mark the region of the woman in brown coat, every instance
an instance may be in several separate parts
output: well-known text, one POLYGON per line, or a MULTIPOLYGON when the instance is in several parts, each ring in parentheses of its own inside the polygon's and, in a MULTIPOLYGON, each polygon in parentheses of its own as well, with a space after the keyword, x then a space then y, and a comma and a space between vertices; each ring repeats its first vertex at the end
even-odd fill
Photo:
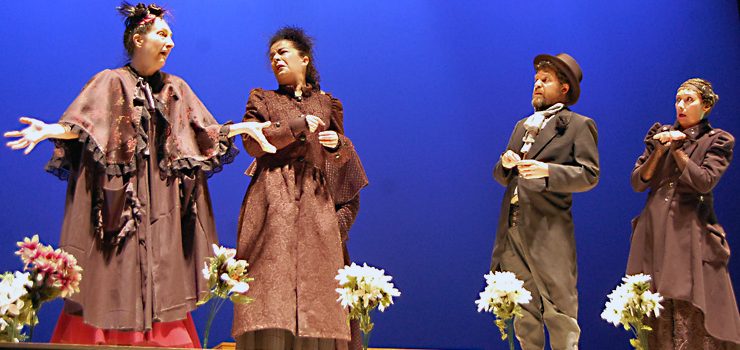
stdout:
POLYGON ((124 44, 131 61, 123 67, 105 70, 93 76, 57 123, 49 124, 30 118, 21 118, 21 122, 30 125, 23 130, 6 132, 5 136, 16 138, 7 146, 29 153, 37 143, 47 139, 55 140, 56 148, 46 170, 68 181, 66 207, 59 246, 75 256, 83 271, 80 292, 67 299, 51 342, 85 344, 115 344, 180 347, 201 347, 189 313, 208 287, 200 272, 204 259, 212 255, 211 244, 218 243, 206 179, 236 155, 231 139, 234 135, 247 133, 261 139, 266 151, 274 151, 259 131, 270 123, 245 123, 222 125, 216 121, 183 79, 160 71, 174 46, 171 29, 163 17, 167 11, 156 5, 131 5, 124 2, 119 9, 125 19, 124 44))
POLYGON ((340 101, 320 90, 318 74, 314 66, 311 39, 299 28, 286 27, 278 31, 269 42, 269 60, 279 86, 277 90, 253 89, 250 94, 243 121, 272 122, 263 132, 268 141, 277 147, 276 154, 265 154, 253 139, 245 138, 244 147, 255 159, 248 171, 252 178, 242 206, 237 243, 237 257, 248 261, 255 281, 251 284, 250 295, 256 301, 246 305, 236 305, 232 333, 239 349, 347 349, 350 333, 345 313, 337 301, 337 282, 334 278, 347 259, 344 243, 359 208, 359 190, 367 184, 365 173, 350 141, 343 134, 343 111, 340 101))
POLYGON ((652 322, 653 329, 649 341, 651 349, 691 350, 706 349, 740 349, 740 318, 728 270, 729 249, 723 228, 718 224, 713 207, 713 190, 732 160, 734 137, 724 130, 712 128, 706 118, 718 99, 709 82, 702 79, 689 79, 678 88, 675 105, 677 120, 674 125, 661 125, 657 123, 647 132, 646 149, 638 159, 631 177, 632 186, 637 191, 650 190, 645 208, 633 222, 634 227, 627 269, 628 274, 644 273, 652 276, 655 288, 665 299, 660 317, 652 322))

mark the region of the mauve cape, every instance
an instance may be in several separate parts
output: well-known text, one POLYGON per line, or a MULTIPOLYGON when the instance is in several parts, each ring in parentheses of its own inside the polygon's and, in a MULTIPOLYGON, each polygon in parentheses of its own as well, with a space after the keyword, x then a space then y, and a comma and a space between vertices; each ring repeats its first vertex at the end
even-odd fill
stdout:
POLYGON ((729 248, 724 231, 717 221, 713 207, 713 196, 712 191, 729 165, 733 155, 734 136, 720 129, 713 129, 705 119, 698 125, 683 131, 688 136, 682 148, 690 159, 683 171, 679 170, 671 154, 666 154, 658 164, 653 177, 649 182, 643 182, 639 174, 642 167, 654 149, 652 137, 655 133, 676 128, 656 124, 648 131, 645 141, 648 147, 637 161, 631 176, 632 188, 637 191, 650 190, 645 207, 638 217, 633 220, 633 232, 627 270, 628 274, 644 273, 652 275, 654 288, 666 298, 689 301, 705 314, 705 327, 708 334, 720 340, 740 343, 740 318, 728 270, 729 248))
POLYGON ((350 341, 350 329, 346 320, 346 314, 337 301, 337 282, 334 278, 347 259, 343 242, 359 208, 359 190, 368 183, 361 163, 350 141, 343 134, 343 112, 341 102, 322 92, 307 90, 300 99, 293 96, 293 89, 282 87, 276 91, 254 89, 250 94, 243 121, 271 121, 272 125, 264 130, 265 136, 279 150, 274 154, 265 154, 254 140, 246 138, 244 144, 246 150, 256 159, 249 171, 253 177, 246 194, 241 211, 237 247, 237 257, 250 262, 250 275, 255 278, 248 293, 256 300, 248 305, 235 305, 232 335, 236 338, 245 332, 274 328, 287 330, 300 337, 327 338, 350 341), (309 134, 303 114, 319 116, 329 129, 340 134, 341 145, 334 151, 328 150, 318 142, 318 131, 309 134))
POLYGON ((230 162, 237 151, 226 136, 227 128, 220 126, 186 83, 178 77, 158 72, 150 78, 140 78, 129 66, 101 72, 91 79, 60 119, 80 135, 76 140, 58 141, 47 170, 68 181, 67 195, 60 247, 73 254, 84 269, 79 293, 66 300, 65 312, 83 315, 85 322, 98 328, 140 331, 150 329, 153 321, 165 322, 184 319, 201 295, 207 292, 207 282, 199 273, 204 259, 212 254, 210 244, 218 243, 205 175, 220 170, 222 162, 230 162), (147 102, 144 85, 152 86, 156 112, 152 115, 144 106, 147 102))

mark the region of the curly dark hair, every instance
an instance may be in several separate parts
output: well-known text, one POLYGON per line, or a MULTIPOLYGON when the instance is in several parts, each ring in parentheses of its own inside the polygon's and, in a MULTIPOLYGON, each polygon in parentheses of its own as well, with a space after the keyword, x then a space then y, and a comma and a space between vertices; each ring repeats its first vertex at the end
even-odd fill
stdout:
POLYGON ((120 15, 124 17, 125 31, 124 30, 123 43, 128 57, 131 58, 133 54, 134 44, 132 39, 135 34, 143 34, 147 33, 154 23, 154 19, 158 17, 161 18, 169 11, 153 3, 148 5, 140 2, 136 5, 123 1, 117 9, 120 15))
POLYGON ((679 90, 686 88, 696 91, 700 95, 703 105, 709 107, 709 110, 704 114, 708 115, 712 110, 715 105, 719 100, 719 95, 714 93, 712 85, 709 81, 699 78, 692 78, 684 82, 679 86, 679 90))
POLYGON ((287 26, 286 27, 280 28, 271 38, 268 45, 268 56, 270 47, 277 42, 283 40, 287 40, 293 43, 293 45, 299 52, 302 56, 306 56, 310 59, 306 69, 306 83, 310 84, 315 89, 320 89, 320 78, 319 73, 316 68, 313 52, 313 38, 306 34, 303 28, 287 26))

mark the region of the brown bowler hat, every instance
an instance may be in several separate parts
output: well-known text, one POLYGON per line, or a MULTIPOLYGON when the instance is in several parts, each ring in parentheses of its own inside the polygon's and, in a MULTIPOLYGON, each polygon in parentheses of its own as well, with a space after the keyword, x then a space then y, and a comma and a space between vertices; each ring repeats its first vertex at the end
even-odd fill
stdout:
POLYGON ((565 53, 561 53, 554 56, 546 54, 540 54, 534 58, 534 63, 535 69, 539 62, 546 60, 552 62, 557 68, 561 72, 566 76, 570 87, 568 94, 569 100, 568 105, 574 105, 579 98, 580 92, 580 83, 583 77, 582 71, 576 60, 571 56, 565 53))

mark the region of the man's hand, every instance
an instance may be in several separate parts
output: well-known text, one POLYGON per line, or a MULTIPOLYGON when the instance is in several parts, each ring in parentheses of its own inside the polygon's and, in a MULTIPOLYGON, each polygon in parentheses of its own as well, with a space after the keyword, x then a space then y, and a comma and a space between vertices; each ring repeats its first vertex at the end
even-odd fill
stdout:
POLYGON ((521 161, 521 157, 516 153, 511 150, 507 150, 501 157, 502 166, 507 169, 510 169, 517 165, 518 162, 521 161))
POLYGON ((531 159, 524 159, 526 160, 521 160, 516 164, 520 175, 521 176, 526 179, 532 179, 548 177, 549 175, 549 167, 547 163, 542 162, 531 159))

